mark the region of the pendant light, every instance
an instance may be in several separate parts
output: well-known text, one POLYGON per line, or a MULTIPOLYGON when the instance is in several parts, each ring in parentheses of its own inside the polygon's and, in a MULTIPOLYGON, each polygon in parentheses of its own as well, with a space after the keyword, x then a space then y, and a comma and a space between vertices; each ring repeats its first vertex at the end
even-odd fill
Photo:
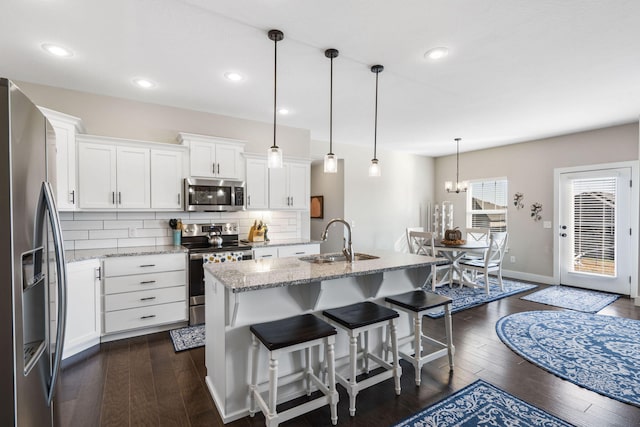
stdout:
POLYGON ((373 158, 369 167, 369 177, 379 177, 381 174, 381 172, 378 160, 376 157, 377 133, 377 126, 378 104, 378 79, 379 73, 383 71, 384 67, 381 65, 375 65, 371 67, 371 71, 376 74, 376 81, 375 104, 375 111, 374 134, 374 151, 373 158))
POLYGON ((282 31, 273 29, 268 32, 268 38, 274 42, 274 94, 273 117, 274 117, 273 124, 273 145, 268 149, 267 154, 268 168, 283 168, 283 160, 282 151, 278 146, 276 140, 276 129, 277 107, 277 42, 283 40, 284 36, 282 31))
POLYGON ((445 190, 450 193, 451 192, 459 193, 462 192, 466 192, 468 187, 468 182, 464 181, 460 182, 459 177, 459 143, 462 138, 455 138, 456 144, 456 174, 455 189, 451 181, 445 181, 445 190))
POLYGON ((324 173, 337 173, 338 169, 338 160, 336 155, 332 151, 332 109, 333 87, 333 59, 339 55, 339 51, 332 48, 325 50, 325 56, 330 59, 331 63, 330 72, 330 117, 329 126, 330 130, 329 139, 330 145, 329 152, 325 155, 324 160, 324 173))

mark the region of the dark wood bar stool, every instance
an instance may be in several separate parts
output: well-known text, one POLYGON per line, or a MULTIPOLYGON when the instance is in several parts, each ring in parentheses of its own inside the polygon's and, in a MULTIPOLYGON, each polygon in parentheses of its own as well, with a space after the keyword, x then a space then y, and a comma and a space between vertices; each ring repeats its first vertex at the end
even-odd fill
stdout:
POLYGON ((398 339, 398 345, 401 346, 409 342, 413 342, 413 355, 400 351, 400 355, 415 367, 415 382, 418 387, 421 382, 421 369, 424 364, 448 354, 450 370, 454 369, 454 362, 453 358, 455 350, 452 341, 451 306, 452 298, 421 290, 418 290, 384 298, 391 307, 406 312, 413 320, 413 334, 398 339), (422 319, 427 311, 444 305, 444 311, 446 335, 446 344, 427 336, 422 333, 422 319), (423 354, 423 342, 427 342, 436 346, 438 350, 423 354))
POLYGON ((336 372, 336 376, 338 383, 345 387, 350 397, 349 411, 351 416, 355 416, 356 406, 356 397, 359 392, 364 389, 392 377, 395 379, 395 391, 398 396, 401 391, 400 381, 401 369, 399 362, 396 328, 396 322, 399 315, 395 310, 370 302, 362 302, 343 307, 322 311, 325 318, 333 325, 346 331, 349 337, 349 377, 347 378, 336 372), (369 353, 368 344, 368 334, 370 330, 377 328, 383 328, 388 325, 390 335, 393 358, 392 365, 376 355, 369 353), (357 339, 363 332, 364 342, 362 353, 362 358, 365 372, 369 374, 369 360, 373 361, 386 370, 357 382, 357 362, 358 356, 357 339))
POLYGON ((330 405, 332 425, 337 425, 337 405, 339 398, 336 388, 335 379, 335 354, 334 350, 336 329, 326 322, 311 314, 306 314, 280 320, 258 324, 249 326, 252 336, 251 358, 252 362, 251 373, 251 383, 249 388, 250 406, 250 416, 254 416, 256 411, 256 400, 265 417, 267 427, 271 427, 325 405, 330 405), (307 396, 311 394, 311 388, 312 382, 324 395, 279 413, 276 411, 278 380, 278 358, 282 354, 300 350, 305 350, 305 369, 300 372, 291 374, 281 379, 280 386, 302 380, 306 381, 307 396), (311 366, 311 348, 323 345, 325 349, 325 359, 328 376, 328 385, 326 385, 315 375, 311 366), (259 345, 258 340, 268 349, 269 359, 269 381, 263 384, 258 385, 258 363, 259 345), (259 389, 268 384, 268 404, 263 398, 259 389))

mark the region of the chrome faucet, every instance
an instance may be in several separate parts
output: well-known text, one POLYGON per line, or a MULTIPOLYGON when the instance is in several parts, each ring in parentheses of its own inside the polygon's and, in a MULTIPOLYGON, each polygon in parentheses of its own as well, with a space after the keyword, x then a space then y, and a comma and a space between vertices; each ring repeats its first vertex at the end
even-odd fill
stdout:
POLYGON ((346 238, 343 238, 343 247, 342 251, 345 256, 349 262, 355 262, 355 254, 353 250, 352 243, 352 237, 351 230, 350 226, 348 222, 341 218, 334 218, 329 221, 326 226, 321 236, 322 241, 327 241, 327 236, 328 230, 331 225, 336 222, 340 222, 346 227, 348 234, 348 243, 346 238))

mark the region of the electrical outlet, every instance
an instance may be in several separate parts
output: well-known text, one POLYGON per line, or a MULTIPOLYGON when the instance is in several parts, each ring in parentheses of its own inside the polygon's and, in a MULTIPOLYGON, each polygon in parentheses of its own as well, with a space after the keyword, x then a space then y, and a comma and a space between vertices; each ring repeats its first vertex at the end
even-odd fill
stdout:
POLYGON ((514 256, 510 256, 510 261, 511 263, 515 263, 516 261, 516 257, 514 256))

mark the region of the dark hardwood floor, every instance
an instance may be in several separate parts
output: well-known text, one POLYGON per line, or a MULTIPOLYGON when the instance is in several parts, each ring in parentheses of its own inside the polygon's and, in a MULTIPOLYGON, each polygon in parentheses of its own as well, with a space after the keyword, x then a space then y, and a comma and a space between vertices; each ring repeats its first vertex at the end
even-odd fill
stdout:
MULTIPOLYGON (((454 342, 456 349, 454 372, 450 374, 446 357, 425 366, 422 372, 422 386, 416 387, 413 381, 413 368, 403 361, 402 394, 396 397, 391 379, 358 394, 356 417, 348 415, 348 396, 340 386, 339 426, 388 426, 442 399, 478 379, 482 379, 571 423, 581 426, 640 426, 640 408, 628 405, 587 390, 559 378, 526 361, 507 348, 496 335, 495 322, 502 317, 515 312, 538 310, 552 310, 556 308, 522 300, 523 293, 454 314, 453 318, 454 342)), ((61 388, 57 398, 58 426, 223 426, 204 382, 204 348, 175 353, 167 332, 103 344, 82 354, 63 370, 61 388)), ((283 424, 287 426, 331 426, 329 409, 325 407, 283 424)), ((640 307, 634 306, 632 300, 623 297, 601 311, 601 314, 640 319, 640 307)), ((443 340, 444 321, 425 318, 425 332, 443 340)), ((264 418, 258 413, 254 418, 242 418, 227 426, 264 426, 264 418)))

